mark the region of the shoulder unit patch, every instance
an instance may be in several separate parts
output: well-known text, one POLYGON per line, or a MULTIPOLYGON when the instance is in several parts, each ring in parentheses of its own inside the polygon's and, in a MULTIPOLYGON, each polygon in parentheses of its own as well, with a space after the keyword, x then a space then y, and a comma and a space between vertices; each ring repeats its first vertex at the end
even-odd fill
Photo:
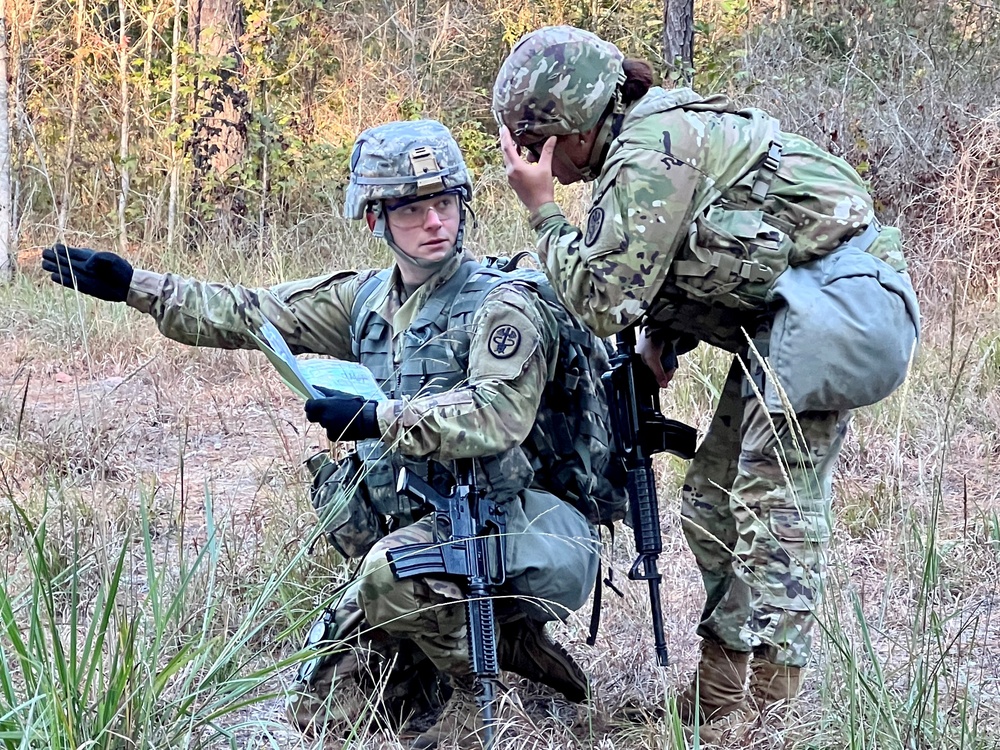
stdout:
POLYGON ((600 207, 595 207, 590 211, 584 238, 584 242, 587 247, 592 246, 597 239, 603 226, 604 216, 604 210, 600 207))
POLYGON ((499 359, 506 359, 514 355, 517 351, 521 342, 521 333, 515 326, 507 324, 503 324, 496 327, 491 333, 489 337, 488 350, 495 357, 499 359))

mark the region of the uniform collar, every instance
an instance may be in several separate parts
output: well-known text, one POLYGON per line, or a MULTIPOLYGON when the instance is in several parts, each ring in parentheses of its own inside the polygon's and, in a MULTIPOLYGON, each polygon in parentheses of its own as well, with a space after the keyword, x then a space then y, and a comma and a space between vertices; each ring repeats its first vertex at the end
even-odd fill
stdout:
POLYGON ((404 308, 412 313, 410 317, 422 308, 425 302, 436 289, 449 280, 466 260, 474 260, 473 256, 466 251, 461 254, 455 254, 434 274, 415 290, 409 299, 403 300, 403 285, 400 275, 398 264, 394 263, 389 277, 375 289, 371 298, 371 309, 398 330, 396 317, 404 308))

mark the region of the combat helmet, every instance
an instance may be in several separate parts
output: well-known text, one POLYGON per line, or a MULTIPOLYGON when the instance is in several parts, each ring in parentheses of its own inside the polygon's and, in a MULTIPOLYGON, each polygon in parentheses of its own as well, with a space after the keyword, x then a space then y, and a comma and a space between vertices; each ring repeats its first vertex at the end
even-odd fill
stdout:
POLYGON ((529 33, 520 39, 502 65, 493 88, 492 109, 498 123, 507 126, 516 140, 522 143, 525 136, 543 137, 587 132, 601 120, 613 98, 620 97, 620 86, 624 82, 623 55, 616 46, 587 31, 569 26, 548 26, 529 33))
POLYGON ((455 251, 461 252, 465 228, 467 205, 472 196, 472 180, 457 143, 447 128, 439 122, 432 120, 394 122, 369 128, 359 135, 354 145, 350 163, 350 177, 345 196, 344 214, 347 219, 363 219, 370 211, 375 217, 373 235, 385 239, 393 250, 417 265, 427 267, 425 262, 409 256, 393 241, 386 219, 386 202, 403 203, 420 200, 444 193, 453 193, 459 196, 461 208, 460 221, 455 251))

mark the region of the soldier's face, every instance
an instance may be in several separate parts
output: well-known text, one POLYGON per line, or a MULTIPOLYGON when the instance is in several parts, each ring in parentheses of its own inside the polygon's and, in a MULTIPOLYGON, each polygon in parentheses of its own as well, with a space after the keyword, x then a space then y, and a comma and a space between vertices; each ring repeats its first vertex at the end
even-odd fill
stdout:
POLYGON ((587 167, 593 147, 596 133, 592 130, 585 134, 571 134, 558 137, 552 160, 552 174, 561 184, 568 185, 584 179, 583 169, 587 167))
POLYGON ((433 262, 441 260, 450 254, 457 240, 460 218, 460 197, 453 194, 443 194, 418 201, 387 207, 387 222, 393 238, 397 245, 409 256, 433 262))

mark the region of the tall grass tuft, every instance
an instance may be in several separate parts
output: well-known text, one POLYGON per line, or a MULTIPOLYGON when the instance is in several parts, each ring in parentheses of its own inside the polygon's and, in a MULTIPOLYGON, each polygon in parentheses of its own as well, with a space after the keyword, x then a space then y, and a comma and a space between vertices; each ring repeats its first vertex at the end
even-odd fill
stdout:
POLYGON ((236 739, 229 727, 242 711, 278 697, 281 671, 295 663, 295 657, 267 660, 258 668, 254 644, 270 629, 289 636, 288 611, 274 607, 291 566, 297 564, 303 550, 265 576, 244 601, 240 618, 221 627, 219 615, 231 594, 216 576, 220 561, 219 529, 215 527, 210 493, 206 494, 204 510, 207 538, 199 553, 177 567, 158 560, 146 505, 141 508, 138 527, 118 536, 110 549, 96 544, 79 530, 71 537, 68 565, 53 564, 51 529, 55 513, 46 510, 36 522, 18 503, 11 504, 25 542, 24 571, 8 571, 0 585, 0 659, 0 740, 5 748, 139 748, 235 746, 236 739), (145 564, 145 585, 137 585, 132 571, 145 564))

